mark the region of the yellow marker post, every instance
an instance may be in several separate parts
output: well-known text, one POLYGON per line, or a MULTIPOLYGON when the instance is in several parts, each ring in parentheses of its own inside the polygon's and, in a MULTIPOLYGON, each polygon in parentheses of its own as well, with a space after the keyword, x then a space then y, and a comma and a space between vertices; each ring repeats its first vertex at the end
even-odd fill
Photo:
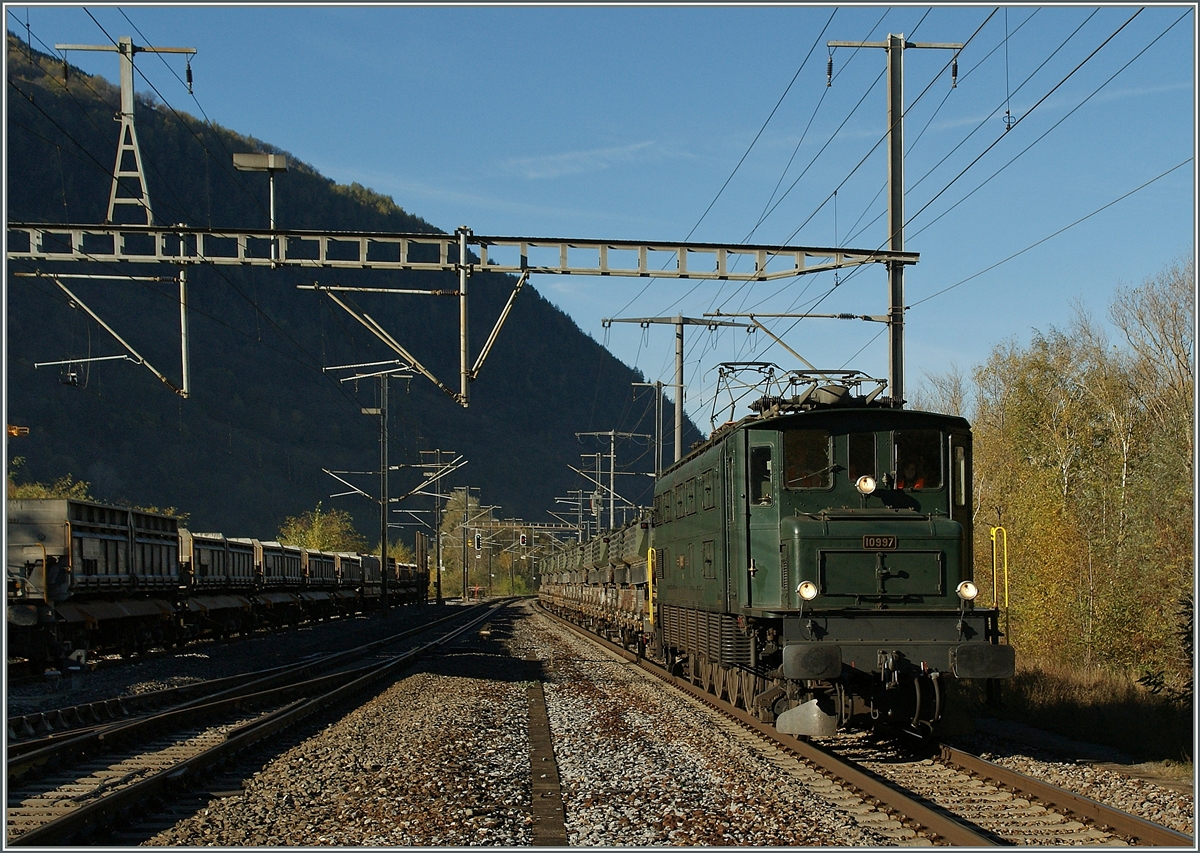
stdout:
POLYGON ((1002 571, 1004 588, 1003 608, 1005 616, 1007 634, 1007 618, 1009 603, 1009 587, 1007 557, 1007 532, 1002 526, 990 527, 990 537, 992 545, 992 553, 993 607, 997 607, 998 583, 998 571, 1002 571))
POLYGON ((648 618, 652 631, 655 623, 654 603, 655 601, 655 582, 656 548, 650 547, 647 553, 647 581, 648 585, 647 606, 648 618))

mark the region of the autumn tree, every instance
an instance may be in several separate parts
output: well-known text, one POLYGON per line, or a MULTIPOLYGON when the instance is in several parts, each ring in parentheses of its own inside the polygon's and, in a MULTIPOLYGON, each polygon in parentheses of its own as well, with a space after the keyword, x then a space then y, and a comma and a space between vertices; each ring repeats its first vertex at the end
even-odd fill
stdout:
POLYGON ((17 470, 26 463, 24 457, 16 456, 11 460, 7 473, 7 496, 9 500, 25 499, 66 498, 82 500, 94 500, 90 493, 90 483, 83 481, 75 480, 71 474, 67 474, 49 484, 32 482, 18 483, 16 479, 17 470))
POLYGON ((970 387, 968 379, 956 364, 951 363, 949 369, 942 373, 924 371, 924 383, 914 390, 910 403, 912 409, 965 417, 969 417, 970 405, 970 387))
POLYGON ((1192 601, 1193 357, 1194 266, 1189 261, 1173 264, 1138 287, 1118 291, 1109 316, 1125 339, 1114 343, 1080 305, 1068 328, 1036 332, 1027 347, 1008 340, 996 346, 985 363, 973 370, 969 394, 957 370, 931 380, 922 400, 941 411, 962 411, 973 421, 977 574, 986 600, 991 598, 990 526, 1001 524, 1007 529, 1011 577, 1010 639, 1026 658, 1084 667, 1156 673, 1168 687, 1191 682, 1190 652, 1181 645, 1192 601))
POLYGON ((299 517, 288 517, 278 532, 278 539, 281 543, 332 552, 363 552, 366 548, 366 540, 354 527, 352 518, 348 512, 336 509, 324 512, 319 501, 314 510, 306 512, 299 517))
MULTIPOLYGON (((401 540, 398 539, 394 541, 389 540, 388 547, 388 557, 400 563, 412 563, 416 560, 413 549, 401 540)), ((371 553, 379 553, 378 542, 371 553)))
POLYGON ((1137 287, 1119 289, 1109 311, 1110 321, 1120 330, 1130 351, 1131 371, 1145 417, 1147 432, 1137 471, 1130 483, 1130 505, 1137 508, 1137 523, 1128 527, 1143 576, 1136 579, 1148 595, 1157 596, 1163 629, 1174 629, 1174 641, 1166 646, 1174 652, 1165 659, 1156 656, 1157 676, 1173 692, 1191 697, 1193 658, 1191 642, 1193 626, 1194 577, 1193 548, 1194 544, 1195 448, 1195 333, 1196 289, 1194 257, 1188 256, 1175 261, 1137 287))
MULTIPOLYGON (((468 586, 478 585, 491 588, 493 595, 526 594, 534 587, 532 576, 540 553, 550 545, 550 536, 541 541, 538 535, 519 522, 496 519, 495 508, 481 507, 478 497, 460 489, 453 493, 443 510, 441 526, 442 556, 442 592, 445 597, 453 598, 462 595, 464 554, 468 575, 468 586), (473 533, 480 531, 482 551, 474 551, 473 533), (520 545, 521 533, 526 533, 528 543, 523 549, 520 545)), ((431 572, 435 567, 431 564, 435 548, 430 544, 431 572)))

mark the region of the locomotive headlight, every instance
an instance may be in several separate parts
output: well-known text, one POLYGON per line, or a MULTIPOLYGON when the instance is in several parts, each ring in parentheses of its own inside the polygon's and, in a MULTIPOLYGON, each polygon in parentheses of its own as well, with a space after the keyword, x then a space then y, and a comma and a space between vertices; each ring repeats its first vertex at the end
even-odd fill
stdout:
POLYGON ((964 580, 957 586, 956 591, 961 600, 968 601, 972 601, 978 596, 978 588, 972 581, 964 580))
POLYGON ((864 495, 870 495, 876 490, 877 484, 875 479, 867 474, 858 478, 855 484, 857 490, 864 495))
POLYGON ((800 583, 797 589, 798 595, 805 601, 811 601, 818 595, 818 587, 812 582, 807 580, 800 583))

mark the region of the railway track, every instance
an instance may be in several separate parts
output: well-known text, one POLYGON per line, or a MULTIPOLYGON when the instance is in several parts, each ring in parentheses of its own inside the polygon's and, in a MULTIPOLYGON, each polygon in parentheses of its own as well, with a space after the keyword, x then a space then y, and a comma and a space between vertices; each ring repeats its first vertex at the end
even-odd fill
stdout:
POLYGON ((14 745, 8 757, 7 844, 14 846, 60 845, 77 841, 125 814, 143 812, 209 774, 267 738, 293 730, 320 712, 372 688, 421 657, 467 633, 490 616, 494 608, 481 608, 320 660, 234 679, 223 679, 207 686, 193 685, 171 691, 180 702, 173 707, 124 720, 80 727, 76 731, 14 745), (386 646, 406 641, 404 649, 389 653, 386 646), (372 655, 377 659, 364 663, 356 662, 372 655))
POLYGON ((782 771, 819 785, 818 776, 854 790, 867 803, 876 806, 931 842, 964 846, 1085 844, 1090 845, 1126 844, 1195 847, 1191 837, 944 745, 921 753, 898 743, 876 744, 863 738, 843 739, 822 744, 784 735, 715 695, 707 688, 675 675, 618 645, 547 613, 551 617, 720 713, 734 735, 764 755, 782 771))
POLYGON ((347 665, 380 649, 418 635, 432 627, 461 618, 461 613, 455 612, 440 619, 418 625, 405 631, 340 652, 309 656, 300 662, 157 690, 108 698, 7 717, 8 759, 45 747, 66 738, 125 722, 140 715, 219 698, 228 698, 253 692, 300 677, 304 673, 328 672, 331 668, 347 665))

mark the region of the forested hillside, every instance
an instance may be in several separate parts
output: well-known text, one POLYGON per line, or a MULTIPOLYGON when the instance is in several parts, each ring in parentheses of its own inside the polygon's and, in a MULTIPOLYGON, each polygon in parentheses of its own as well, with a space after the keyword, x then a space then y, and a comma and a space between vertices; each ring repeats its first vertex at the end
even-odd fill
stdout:
POLYGON ((1193 576, 1195 267, 1191 257, 1170 264, 1138 286, 1121 289, 1107 312, 1120 337, 1109 340, 1099 323, 1080 307, 1070 328, 1036 332, 1028 345, 1004 341, 969 378, 953 373, 935 377, 939 407, 968 414, 975 430, 976 570, 991 599, 991 527, 1003 525, 1008 538, 1010 638, 1027 660, 1128 672, 1170 692, 1191 693, 1193 576))
MULTIPOLYGON (((6 278, 8 423, 29 427, 29 435, 10 439, 9 457, 24 457, 19 479, 51 481, 68 474, 87 481, 98 498, 177 508, 191 514, 193 528, 256 536, 272 536, 283 522, 318 505, 348 510, 371 542, 378 542, 378 508, 362 496, 329 497, 348 490, 321 470, 377 472, 379 464, 379 420, 360 411, 378 404, 375 380, 344 384, 324 367, 393 359, 396 355, 329 299, 296 285, 330 283, 454 290, 457 282, 445 274, 247 269, 199 265, 188 270, 192 396, 182 400, 143 367, 122 360, 81 364, 80 359, 123 354, 123 348, 49 279, 13 276, 35 266, 11 263, 6 278), (75 359, 75 364, 35 368, 34 364, 75 359)), ((469 461, 448 485, 480 487, 485 503, 501 505, 498 515, 547 521, 555 498, 584 485, 568 467, 599 448, 577 442, 577 431, 653 432, 653 396, 630 384, 644 378, 618 361, 532 287, 525 286, 464 410, 424 378, 391 383, 391 464, 419 463, 421 450, 452 449, 469 461)), ((35 51, 8 34, 7 200, 9 221, 99 223, 105 218, 118 131, 116 87, 35 51)), ((279 149, 138 97, 137 126, 156 222, 235 228, 266 226, 267 176, 235 172, 231 153, 279 149)), ((178 382, 181 367, 177 268, 146 266, 59 265, 57 272, 164 277, 161 281, 63 279, 67 287, 164 374, 178 382)), ((334 184, 289 153, 290 170, 277 179, 277 225, 283 229, 433 232, 438 229, 367 188, 334 184)), ((354 300, 450 386, 458 383, 458 306, 456 298, 354 294, 354 300)), ((480 273, 471 279, 471 350, 478 353, 514 284, 512 277, 480 273)), ((653 469, 648 446, 618 448, 618 465, 643 472, 653 469)), ((393 475, 393 495, 419 484, 419 471, 404 468, 393 475)), ((375 495, 379 478, 357 473, 346 478, 375 495)), ((422 497, 405 505, 428 509, 432 501, 422 497)), ((689 422, 684 442, 701 437, 689 422)))

